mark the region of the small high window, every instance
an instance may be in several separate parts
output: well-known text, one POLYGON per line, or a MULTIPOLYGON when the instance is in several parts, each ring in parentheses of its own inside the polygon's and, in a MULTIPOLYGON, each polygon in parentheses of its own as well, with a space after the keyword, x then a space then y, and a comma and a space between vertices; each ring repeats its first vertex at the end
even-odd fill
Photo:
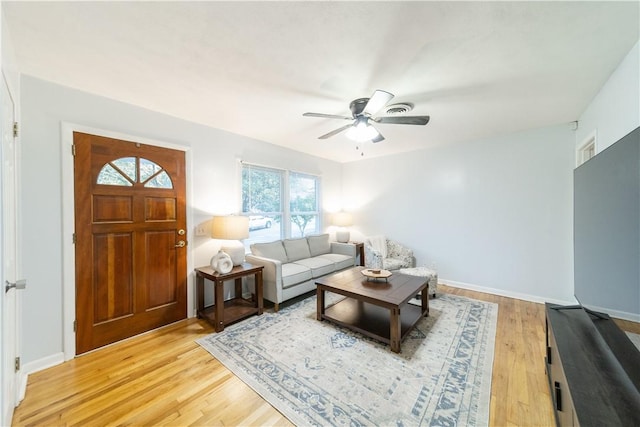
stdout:
POLYGON ((579 147, 576 154, 576 167, 579 166, 595 156, 596 154, 596 140, 595 133, 593 133, 583 141, 583 142, 579 147))
POLYGON ((173 189, 172 180, 165 170, 159 165, 147 159, 132 157, 124 157, 109 162, 102 167, 97 179, 97 184, 103 185, 126 186, 132 186, 140 182, 145 188, 156 188, 173 189))

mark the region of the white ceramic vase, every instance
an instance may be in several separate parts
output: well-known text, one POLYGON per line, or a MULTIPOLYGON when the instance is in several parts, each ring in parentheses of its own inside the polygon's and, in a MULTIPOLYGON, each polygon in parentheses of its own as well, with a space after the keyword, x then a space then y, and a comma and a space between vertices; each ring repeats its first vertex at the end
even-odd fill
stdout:
POLYGON ((221 274, 227 273, 231 271, 233 267, 233 263, 230 256, 220 249, 217 254, 216 254, 211 258, 210 265, 213 270, 221 274))

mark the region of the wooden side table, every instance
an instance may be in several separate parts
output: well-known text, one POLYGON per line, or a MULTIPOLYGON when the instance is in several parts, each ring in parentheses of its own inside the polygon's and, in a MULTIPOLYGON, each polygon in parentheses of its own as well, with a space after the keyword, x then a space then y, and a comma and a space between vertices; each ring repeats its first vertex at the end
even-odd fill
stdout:
POLYGON ((247 263, 236 266, 228 273, 223 274, 215 272, 210 266, 199 267, 195 269, 196 275, 197 312, 198 318, 203 318, 213 325, 217 333, 223 331, 225 326, 255 314, 259 315, 263 314, 263 266, 258 266, 247 263), (242 278, 255 274, 255 300, 242 299, 242 278), (213 306, 204 307, 204 290, 205 278, 214 283, 214 291, 215 301, 213 306), (224 302, 223 289, 224 281, 235 280, 235 297, 224 302))
POLYGON ((365 266, 365 260, 364 243, 362 242, 348 242, 355 245, 356 250, 359 255, 359 265, 361 266, 365 266))

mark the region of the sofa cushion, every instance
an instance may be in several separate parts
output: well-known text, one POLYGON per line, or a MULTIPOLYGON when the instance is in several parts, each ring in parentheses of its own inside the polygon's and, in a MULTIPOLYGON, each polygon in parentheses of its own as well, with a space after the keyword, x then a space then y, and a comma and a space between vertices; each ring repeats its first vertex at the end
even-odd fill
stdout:
POLYGON ((354 258, 350 256, 341 254, 327 253, 329 254, 320 255, 319 258, 325 258, 335 264, 335 271, 354 266, 354 258))
POLYGON ((288 262, 287 256, 282 241, 274 241, 276 242, 262 243, 255 243, 250 245, 250 249, 252 253, 257 256, 278 260, 284 263, 288 262))
POLYGON ((282 283, 283 289, 287 288, 305 281, 312 279, 312 275, 311 270, 309 267, 299 264, 293 263, 282 263, 282 283))
POLYGON ((306 238, 301 238, 297 239, 285 239, 283 242, 287 257, 288 261, 291 262, 310 257, 311 256, 308 243, 306 238))
POLYGON ((335 263, 328 259, 321 256, 298 260, 295 263, 311 268, 312 277, 315 278, 331 273, 335 271, 335 263))
POLYGON ((307 238, 311 256, 314 257, 319 255, 326 254, 330 252, 331 246, 329 239, 329 234, 323 234, 321 235, 308 236, 307 238))

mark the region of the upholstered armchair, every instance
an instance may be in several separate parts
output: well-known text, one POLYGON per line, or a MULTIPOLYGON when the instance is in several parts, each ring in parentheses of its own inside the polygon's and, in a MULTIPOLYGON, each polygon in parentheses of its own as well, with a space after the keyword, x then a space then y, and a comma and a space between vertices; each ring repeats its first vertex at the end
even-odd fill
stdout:
POLYGON ((370 268, 379 268, 389 270, 396 270, 402 268, 414 267, 414 260, 413 251, 397 242, 386 238, 385 236, 371 236, 364 239, 365 257, 365 265, 370 268))

